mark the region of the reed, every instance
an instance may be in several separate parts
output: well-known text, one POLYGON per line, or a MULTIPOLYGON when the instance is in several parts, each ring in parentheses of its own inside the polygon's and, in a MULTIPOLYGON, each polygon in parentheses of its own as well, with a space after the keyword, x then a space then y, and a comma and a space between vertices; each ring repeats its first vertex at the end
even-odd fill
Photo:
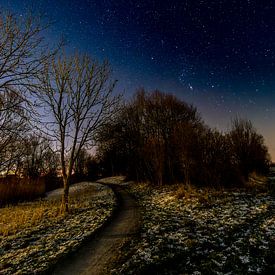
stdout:
POLYGON ((11 203, 15 203, 21 201, 25 201, 32 200, 36 198, 41 197, 45 194, 45 180, 41 178, 35 180, 31 180, 26 178, 19 178, 14 176, 10 176, 12 177, 0 178, 0 206, 11 203))

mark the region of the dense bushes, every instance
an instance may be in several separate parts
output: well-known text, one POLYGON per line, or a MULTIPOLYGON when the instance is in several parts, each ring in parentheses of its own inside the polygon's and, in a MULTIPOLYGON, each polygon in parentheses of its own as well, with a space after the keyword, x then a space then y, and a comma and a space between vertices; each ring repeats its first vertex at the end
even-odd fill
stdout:
POLYGON ((234 166, 235 164, 246 180, 251 172, 265 173, 268 172, 269 163, 268 152, 267 148, 264 144, 264 141, 262 136, 258 134, 250 121, 243 120, 239 119, 235 119, 232 124, 233 124, 232 130, 229 134, 229 140, 232 150, 234 166))
POLYGON ((97 155, 106 175, 122 173, 135 180, 147 180, 156 184, 182 182, 209 185, 228 185, 240 183, 247 179, 250 172, 264 173, 268 170, 269 160, 268 153, 263 141, 263 137, 252 127, 251 122, 238 119, 233 121, 233 129, 228 133, 224 134, 205 126, 195 107, 179 100, 175 96, 157 91, 147 94, 142 89, 135 96, 131 103, 125 104, 106 126, 99 131, 97 137, 98 146, 97 155))

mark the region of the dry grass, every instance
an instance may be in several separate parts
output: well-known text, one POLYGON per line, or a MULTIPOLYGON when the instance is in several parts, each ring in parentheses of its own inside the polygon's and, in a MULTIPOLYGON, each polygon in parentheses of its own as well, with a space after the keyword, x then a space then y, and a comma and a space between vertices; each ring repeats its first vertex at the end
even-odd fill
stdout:
MULTIPOLYGON (((59 220, 64 218, 61 208, 61 201, 60 196, 50 200, 41 200, 33 202, 25 203, 21 203, 17 205, 0 208, 0 236, 6 236, 15 234, 20 231, 42 224, 44 225, 49 223, 56 222, 59 220)), ((96 188, 89 188, 89 190, 84 190, 73 193, 70 197, 70 211, 73 212, 84 207, 87 207, 88 199, 96 192, 96 188)))
POLYGON ((186 200, 197 198, 202 202, 207 202, 209 199, 209 188, 206 188, 200 189, 190 184, 184 184, 186 185, 181 184, 176 192, 176 196, 178 199, 182 199, 183 198, 186 200))
POLYGON ((21 230, 27 229, 42 222, 60 218, 61 218, 60 202, 54 201, 49 202, 47 201, 38 201, 40 202, 20 204, 15 206, 11 206, 0 209, 0 236, 5 236, 15 234, 21 230))
POLYGON ((178 199, 183 199, 187 202, 185 203, 191 202, 194 200, 192 199, 197 199, 199 203, 206 204, 210 203, 213 198, 221 196, 225 190, 221 187, 217 188, 211 187, 199 187, 189 184, 180 184, 175 194, 178 199))
POLYGON ((12 203, 20 201, 30 200, 39 197, 43 196, 45 193, 45 182, 41 179, 30 181, 27 179, 18 178, 14 177, 10 177, 8 178, 1 178, 0 181, 0 206, 8 203, 12 203))
POLYGON ((251 173, 249 177, 249 181, 245 183, 245 187, 248 191, 259 192, 263 192, 267 191, 268 187, 268 178, 265 176, 261 176, 255 173, 251 173))
POLYGON ((208 186, 202 187, 198 187, 191 184, 180 184, 176 192, 176 196, 179 200, 184 198, 187 202, 195 198, 201 203, 209 203, 212 198, 219 197, 223 195, 225 191, 238 191, 243 190, 250 193, 264 193, 268 191, 268 177, 264 176, 257 175, 256 173, 252 173, 249 178, 249 181, 245 183, 241 188, 234 187, 226 189, 221 186, 219 187, 212 187, 208 186))

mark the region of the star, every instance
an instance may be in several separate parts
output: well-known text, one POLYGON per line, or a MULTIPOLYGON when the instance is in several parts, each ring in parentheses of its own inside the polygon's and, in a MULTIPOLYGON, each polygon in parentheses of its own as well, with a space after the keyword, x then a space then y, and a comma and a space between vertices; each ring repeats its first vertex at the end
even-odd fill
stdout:
POLYGON ((188 82, 188 86, 191 91, 193 91, 194 90, 192 85, 189 83, 188 82))

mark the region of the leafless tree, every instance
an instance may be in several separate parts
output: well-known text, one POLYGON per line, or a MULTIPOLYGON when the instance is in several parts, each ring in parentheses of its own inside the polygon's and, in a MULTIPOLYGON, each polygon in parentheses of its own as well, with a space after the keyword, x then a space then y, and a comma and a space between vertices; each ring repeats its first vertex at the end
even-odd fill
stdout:
POLYGON ((48 28, 49 24, 42 24, 40 18, 35 17, 31 14, 27 16, 17 16, 14 14, 7 12, 6 13, 2 12, 0 15, 0 95, 10 90, 24 92, 30 86, 35 85, 37 76, 40 73, 42 65, 48 58, 56 53, 56 50, 50 49, 46 43, 43 35, 44 31, 48 28))
POLYGON ((36 92, 37 78, 41 71, 43 65, 48 59, 56 54, 59 47, 49 48, 44 37, 44 33, 50 24, 46 23, 42 23, 42 18, 33 16, 32 14, 21 16, 7 12, 0 12, 0 155, 1 171, 14 165, 14 160, 18 158, 21 153, 21 149, 13 146, 20 143, 19 139, 27 133, 29 120, 36 115, 29 92, 36 92))
POLYGON ((75 164, 74 171, 76 176, 80 178, 83 178, 88 173, 87 168, 87 163, 90 157, 90 156, 87 150, 83 149, 81 149, 76 159, 75 164))
POLYGON ((13 166, 15 161, 21 153, 20 147, 16 148, 16 147, 24 137, 29 130, 27 116, 22 107, 22 98, 18 93, 11 90, 11 91, 0 94, 0 164, 1 162, 0 169, 3 172, 7 171, 13 166))
POLYGON ((31 134, 24 139, 21 145, 23 153, 20 159, 18 164, 18 168, 23 176, 33 179, 43 176, 55 173, 58 167, 58 163, 57 154, 53 150, 50 141, 45 137, 33 134, 31 134))
MULTIPOLYGON (((192 134, 202 123, 199 115, 196 109, 192 106, 178 99, 174 96, 156 91, 146 94, 145 90, 139 90, 135 96, 133 101, 123 106, 121 111, 117 115, 114 120, 110 121, 107 127, 98 133, 98 157, 111 172, 122 172, 126 173, 128 177, 138 180, 147 180, 160 185, 165 182, 174 182, 182 178, 179 174, 182 166, 187 164, 189 160, 189 155, 187 155, 187 141, 191 144, 192 134)), ((186 172, 183 177, 187 177, 186 172)))
POLYGON ((45 111, 49 114, 48 119, 44 124, 49 131, 49 133, 56 141, 60 155, 60 159, 64 188, 62 204, 64 212, 68 212, 69 186, 75 163, 78 156, 82 149, 93 145, 95 131, 99 128, 113 115, 113 111, 118 98, 113 95, 115 83, 111 78, 110 66, 106 61, 102 64, 95 61, 86 55, 79 55, 77 54, 71 57, 62 56, 45 63, 43 73, 40 79, 39 97, 45 107, 45 111))
POLYGON ((249 175, 251 172, 266 173, 268 170, 270 159, 266 145, 265 145, 263 136, 257 133, 257 131, 252 125, 251 121, 243 119, 235 118, 232 122, 232 129, 228 135, 231 146, 232 154, 234 163, 237 165, 243 177, 247 180, 249 175))

